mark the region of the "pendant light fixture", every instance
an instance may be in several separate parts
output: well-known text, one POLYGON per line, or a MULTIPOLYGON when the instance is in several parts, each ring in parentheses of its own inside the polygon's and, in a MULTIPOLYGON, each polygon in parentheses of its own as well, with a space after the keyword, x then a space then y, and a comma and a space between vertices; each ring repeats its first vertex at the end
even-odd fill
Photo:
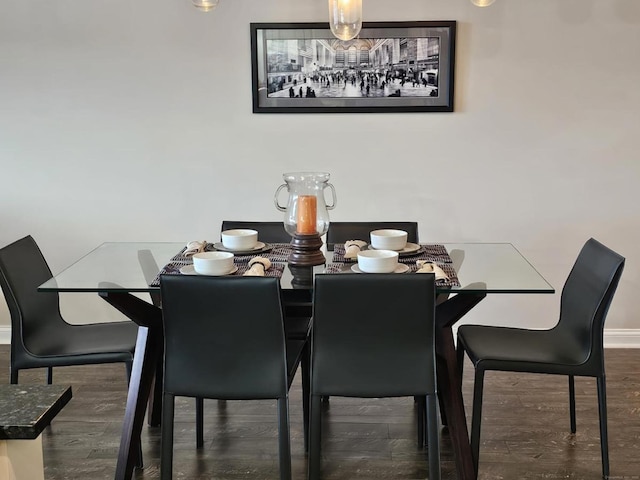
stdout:
POLYGON ((491 5, 496 1, 494 0, 470 0, 472 4, 473 4, 478 7, 487 7, 491 5))
POLYGON ((219 0, 192 0, 193 5, 197 8, 204 12, 208 12, 216 8, 219 2, 219 0))
POLYGON ((362 27, 362 0, 328 0, 330 29, 334 36, 341 40, 346 41, 353 39, 358 35, 362 27))

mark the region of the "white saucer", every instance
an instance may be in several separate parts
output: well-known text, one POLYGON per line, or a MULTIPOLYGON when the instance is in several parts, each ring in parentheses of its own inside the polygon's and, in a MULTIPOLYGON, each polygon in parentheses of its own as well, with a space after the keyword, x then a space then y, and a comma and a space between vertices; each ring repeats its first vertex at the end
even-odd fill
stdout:
POLYGON ((264 242, 257 242, 253 248, 244 250, 235 250, 227 248, 220 242, 218 242, 213 245, 216 250, 223 251, 240 254, 243 253, 254 253, 263 251, 269 248, 264 242))
MULTIPOLYGON (((419 244, 413 243, 408 242, 403 249, 398 251, 400 255, 412 253, 417 252, 421 247, 419 244)), ((369 249, 376 250, 370 245, 369 245, 369 249)))
MULTIPOLYGON (((184 275, 198 275, 198 274, 195 270, 193 264, 187 264, 189 265, 185 265, 179 269, 180 273, 184 275)), ((234 265, 234 267, 228 272, 224 274, 214 275, 206 275, 209 276, 221 276, 230 275, 238 271, 238 267, 234 265)))
MULTIPOLYGON (((408 272, 411 268, 407 265, 403 264, 398 264, 398 265, 395 270, 390 273, 404 273, 408 272)), ((351 270, 356 273, 366 273, 368 272, 364 272, 360 269, 358 264, 355 264, 351 266, 351 270)))

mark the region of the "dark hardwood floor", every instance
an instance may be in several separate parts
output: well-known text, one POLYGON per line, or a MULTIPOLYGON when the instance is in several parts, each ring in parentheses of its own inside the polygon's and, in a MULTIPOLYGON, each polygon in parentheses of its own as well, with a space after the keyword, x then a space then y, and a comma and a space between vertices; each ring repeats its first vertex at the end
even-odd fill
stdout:
MULTIPOLYGON (((595 381, 588 379, 576 379, 578 433, 569 434, 567 381, 565 377, 524 374, 488 373, 486 379, 479 479, 600 479, 601 465, 595 381)), ((328 480, 375 479, 426 479, 428 474, 425 450, 417 449, 413 398, 367 400, 332 397, 328 405, 323 434, 323 478, 328 480)), ((54 383, 73 385, 73 398, 42 435, 46 480, 90 480, 113 479, 126 394, 124 365, 111 366, 67 367, 54 369, 54 383)), ((199 451, 195 449, 194 400, 181 398, 177 400, 174 459, 174 479, 278 479, 276 408, 273 401, 205 401, 205 448, 199 451)), ((606 350, 611 479, 640 479, 640 350, 606 350)), ((306 479, 306 461, 302 445, 301 390, 299 380, 293 386, 290 398, 293 478, 306 479)), ((134 479, 159 479, 160 431, 145 425, 143 432, 144 469, 135 472, 134 479)), ((456 479, 450 444, 445 430, 442 435, 442 470, 444 479, 456 479)), ((0 382, 8 383, 9 346, 0 344, 0 382)), ((45 370, 21 371, 21 383, 45 383, 45 370)), ((464 390, 469 421, 472 383, 472 367, 466 364, 464 390)))

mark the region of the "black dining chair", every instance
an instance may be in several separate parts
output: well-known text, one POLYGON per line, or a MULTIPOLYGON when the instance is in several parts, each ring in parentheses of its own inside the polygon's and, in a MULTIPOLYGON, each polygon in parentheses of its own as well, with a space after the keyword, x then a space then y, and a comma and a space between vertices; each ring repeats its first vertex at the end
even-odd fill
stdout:
POLYGON ((597 386, 603 478, 608 478, 609 471, 603 330, 606 316, 623 271, 626 259, 591 237, 583 246, 564 285, 561 296, 559 321, 553 328, 546 330, 533 330, 503 327, 474 325, 463 325, 458 330, 458 361, 462 368, 465 351, 475 367, 475 376, 471 436, 471 442, 474 466, 478 472, 484 374, 489 370, 567 375, 569 380, 569 403, 571 432, 576 433, 575 398, 574 376, 596 377, 597 386))
POLYGON ((414 243, 419 243, 418 226, 418 222, 385 222, 330 222, 326 237, 326 246, 328 251, 333 251, 335 244, 343 243, 349 240, 362 240, 370 243, 370 233, 372 230, 385 229, 397 229, 407 231, 407 242, 414 243))
MULTIPOLYGON (((307 340, 285 339, 279 279, 271 277, 218 277, 162 275, 161 280, 165 340, 161 446, 161 479, 168 480, 172 475, 175 396, 181 396, 227 400, 278 399, 280 479, 291 479, 288 395, 289 388, 300 363, 307 340)), ((303 396, 309 394, 308 382, 303 382, 303 396)), ((308 422, 308 411, 303 411, 304 422, 308 422)))
MULTIPOLYGON (((418 222, 406 221, 374 221, 372 222, 330 222, 326 237, 326 247, 328 251, 333 251, 336 244, 344 243, 349 240, 363 240, 370 244, 370 232, 374 230, 385 229, 397 229, 407 231, 407 242, 419 244, 418 222)), ((446 300, 450 296, 447 294, 441 294, 436 297, 436 305, 446 300)), ((442 408, 441 413, 444 417, 444 411, 442 408)), ((328 397, 324 397, 323 400, 328 400, 328 397)))
POLYGON ((53 367, 123 362, 126 366, 127 380, 130 376, 138 327, 130 321, 86 324, 71 324, 65 321, 60 313, 58 293, 38 292, 38 287, 53 276, 35 240, 29 235, 0 249, 0 282, 11 317, 10 383, 17 384, 20 369, 47 368, 47 384, 53 383, 53 367))
POLYGON ((418 445, 423 446, 426 426, 428 442, 429 480, 440 479, 439 428, 437 422, 434 324, 435 312, 435 282, 433 274, 415 275, 367 274, 320 274, 315 277, 312 343, 311 398, 308 479, 315 480, 320 479, 321 461, 320 451, 322 415, 321 396, 362 397, 366 398, 412 396, 417 397, 418 425, 418 445))
MULTIPOLYGON (((293 340, 306 340, 309 334, 311 326, 311 301, 310 292, 306 290, 288 290, 281 293, 284 311, 284 325, 286 338, 293 340)), ((284 229, 283 222, 262 222, 223 220, 220 232, 232 229, 253 229, 258 231, 258 239, 267 243, 289 243, 291 237, 284 229)), ((196 396, 196 448, 202 448, 204 444, 204 399, 196 396)), ((302 371, 303 377, 308 370, 310 352, 306 347, 302 360, 303 367, 302 371)), ((308 409, 308 398, 304 397, 303 401, 305 410, 308 409)), ((305 434, 309 426, 305 423, 305 434)))

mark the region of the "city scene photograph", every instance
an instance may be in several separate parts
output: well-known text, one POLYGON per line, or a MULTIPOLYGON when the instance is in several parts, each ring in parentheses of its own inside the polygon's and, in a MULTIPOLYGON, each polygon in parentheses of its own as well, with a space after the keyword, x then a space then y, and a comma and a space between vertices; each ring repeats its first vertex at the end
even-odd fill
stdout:
POLYGON ((438 97, 440 38, 435 36, 416 38, 359 38, 348 41, 327 38, 319 39, 270 39, 266 40, 267 60, 267 90, 269 98, 360 98, 391 97, 438 97))

